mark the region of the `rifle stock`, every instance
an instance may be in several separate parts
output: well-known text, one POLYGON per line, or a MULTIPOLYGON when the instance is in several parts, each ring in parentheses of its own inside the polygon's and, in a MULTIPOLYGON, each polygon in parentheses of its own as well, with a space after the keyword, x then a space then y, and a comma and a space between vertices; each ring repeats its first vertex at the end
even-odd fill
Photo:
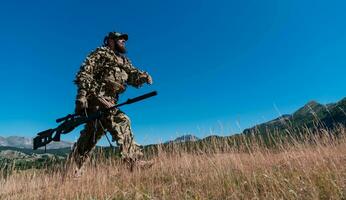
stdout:
POLYGON ((45 131, 43 131, 41 132, 37 134, 37 135, 33 140, 33 150, 36 150, 37 148, 45 146, 50 143, 53 139, 53 137, 52 136, 55 131, 54 129, 49 129, 45 131))

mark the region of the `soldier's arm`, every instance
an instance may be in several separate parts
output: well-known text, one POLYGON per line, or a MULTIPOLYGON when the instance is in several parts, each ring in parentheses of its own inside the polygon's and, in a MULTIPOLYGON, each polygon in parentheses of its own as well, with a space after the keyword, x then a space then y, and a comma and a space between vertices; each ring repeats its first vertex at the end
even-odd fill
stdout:
POLYGON ((145 83, 152 84, 152 80, 150 75, 146 72, 140 70, 133 66, 129 59, 126 58, 125 66, 124 66, 126 70, 129 77, 128 78, 127 82, 128 84, 137 88, 142 86, 145 83))
POLYGON ((99 62, 101 58, 101 54, 99 50, 95 50, 95 51, 88 55, 85 60, 82 64, 80 68, 80 71, 78 72, 74 81, 78 88, 76 102, 76 113, 80 111, 80 109, 88 107, 87 106, 87 96, 90 94, 94 92, 95 87, 94 70, 95 67, 97 62, 99 62))

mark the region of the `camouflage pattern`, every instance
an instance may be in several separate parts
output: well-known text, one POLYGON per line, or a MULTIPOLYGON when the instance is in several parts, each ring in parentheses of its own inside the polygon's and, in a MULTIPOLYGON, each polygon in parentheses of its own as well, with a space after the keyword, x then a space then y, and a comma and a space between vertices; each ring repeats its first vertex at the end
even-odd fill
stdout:
MULTIPOLYGON (((132 65, 128 58, 111 50, 108 46, 98 48, 89 55, 83 63, 79 71, 76 76, 75 83, 78 87, 78 91, 76 101, 76 113, 80 112, 81 101, 87 108, 85 110, 86 114, 95 112, 96 110, 112 106, 117 102, 119 94, 124 93, 128 84, 137 88, 148 81, 147 73, 139 70, 132 65)), ((81 135, 74 147, 70 157, 74 158, 77 165, 80 168, 85 160, 89 155, 91 151, 95 146, 97 142, 107 131, 111 133, 113 141, 116 141, 120 148, 122 158, 128 162, 134 162, 139 159, 142 154, 138 146, 134 141, 129 119, 121 110, 114 110, 103 118, 86 124, 85 129, 81 131, 81 135)))

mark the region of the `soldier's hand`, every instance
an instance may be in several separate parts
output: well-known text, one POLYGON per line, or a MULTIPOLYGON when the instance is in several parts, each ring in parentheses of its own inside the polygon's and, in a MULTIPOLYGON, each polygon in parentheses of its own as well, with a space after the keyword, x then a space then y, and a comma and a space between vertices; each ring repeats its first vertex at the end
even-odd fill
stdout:
POLYGON ((147 75, 147 83, 151 85, 153 82, 152 78, 148 73, 147 75))
POLYGON ((142 75, 142 76, 144 79, 146 83, 151 84, 153 83, 152 78, 147 72, 144 72, 142 75))
POLYGON ((88 104, 86 99, 77 99, 76 102, 75 113, 79 115, 83 115, 85 114, 85 110, 88 108, 88 104))
POLYGON ((153 80, 152 82, 152 78, 148 73, 144 72, 140 74, 140 77, 141 83, 145 83, 152 84, 153 80))

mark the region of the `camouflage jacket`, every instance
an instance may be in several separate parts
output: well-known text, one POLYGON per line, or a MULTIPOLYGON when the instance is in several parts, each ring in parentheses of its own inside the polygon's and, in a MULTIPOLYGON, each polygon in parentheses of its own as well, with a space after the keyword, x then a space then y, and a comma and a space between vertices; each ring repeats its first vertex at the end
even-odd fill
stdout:
POLYGON ((141 71, 134 67, 129 60, 129 59, 122 55, 116 53, 107 47, 99 47, 87 56, 80 68, 80 71, 78 72, 74 81, 78 88, 77 100, 82 98, 86 98, 91 95, 100 96, 105 96, 113 98, 117 98, 119 94, 125 91, 127 84, 138 88, 148 80, 143 76, 146 72, 141 71))

